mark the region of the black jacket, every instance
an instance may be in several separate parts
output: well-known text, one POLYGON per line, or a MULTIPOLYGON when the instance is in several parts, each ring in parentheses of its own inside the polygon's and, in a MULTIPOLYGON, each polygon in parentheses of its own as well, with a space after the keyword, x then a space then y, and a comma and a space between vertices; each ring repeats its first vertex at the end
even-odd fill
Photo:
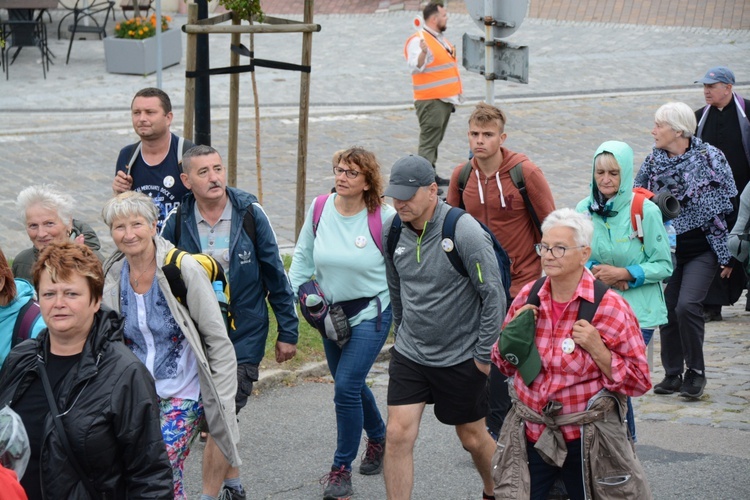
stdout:
MULTIPOLYGON (((160 428, 158 401, 153 380, 146 368, 122 342, 122 319, 112 310, 99 310, 96 317, 79 362, 60 383, 56 400, 70 445, 80 465, 89 476, 102 499, 173 499, 172 474, 160 428)), ((27 432, 44 432, 40 461, 42 491, 46 499, 90 499, 89 495, 67 456, 51 416, 47 415, 43 429, 27 429, 27 432)), ((49 351, 48 330, 44 329, 38 337, 24 342, 11 351, 0 375, 1 405, 13 405, 38 375, 37 356, 44 360, 49 351)))

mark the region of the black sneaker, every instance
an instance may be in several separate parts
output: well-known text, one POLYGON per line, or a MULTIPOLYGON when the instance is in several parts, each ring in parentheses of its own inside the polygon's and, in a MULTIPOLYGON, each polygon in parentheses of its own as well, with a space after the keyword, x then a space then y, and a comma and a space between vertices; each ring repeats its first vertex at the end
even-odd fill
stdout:
POLYGON ((653 392, 656 394, 665 395, 672 394, 677 391, 681 389, 682 385, 682 375, 667 375, 659 384, 654 385, 653 392))
POLYGON ((436 174, 435 175, 435 181, 438 186, 448 186, 451 180, 443 178, 436 174))
POLYGON ((375 475, 380 473, 383 468, 383 459, 384 455, 385 441, 378 442, 368 439, 367 440, 367 447, 363 455, 359 470, 360 474, 365 475, 375 475))
POLYGON ((327 485, 324 491, 323 500, 349 500, 353 494, 351 478, 351 471, 346 470, 343 464, 340 468, 332 467, 330 472, 321 478, 319 483, 327 485))
POLYGON ((224 485, 217 499, 218 500, 246 500, 246 494, 245 490, 238 490, 225 486, 224 485))
POLYGON ((691 398, 700 398, 703 394, 706 383, 706 380, 705 376, 692 369, 688 369, 685 373, 685 379, 680 389, 680 396, 691 398))

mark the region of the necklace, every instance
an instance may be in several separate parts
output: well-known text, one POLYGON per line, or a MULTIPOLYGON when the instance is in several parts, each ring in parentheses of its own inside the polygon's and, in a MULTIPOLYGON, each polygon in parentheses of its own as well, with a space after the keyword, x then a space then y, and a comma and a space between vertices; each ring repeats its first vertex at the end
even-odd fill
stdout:
POLYGON ((134 278, 134 288, 138 288, 139 286, 139 280, 143 277, 146 272, 150 270, 151 266, 151 265, 155 260, 155 254, 154 256, 147 266, 145 270, 142 272, 140 274, 137 278, 134 278))

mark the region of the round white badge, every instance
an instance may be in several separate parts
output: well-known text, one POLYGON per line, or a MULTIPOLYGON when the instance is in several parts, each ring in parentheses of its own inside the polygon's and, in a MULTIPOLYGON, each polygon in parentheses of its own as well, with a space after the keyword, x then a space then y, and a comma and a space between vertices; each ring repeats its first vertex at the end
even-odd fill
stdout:
POLYGON ((570 354, 574 352, 575 348, 575 343, 572 338, 567 338, 561 343, 562 351, 566 354, 570 354))
POLYGON ((175 180, 173 176, 166 176, 163 181, 164 186, 168 188, 170 188, 175 185, 175 180))
POLYGON ((355 245, 359 248, 363 248, 367 245, 367 240, 365 236, 357 236, 355 239, 355 245))
POLYGON ((446 252, 450 252, 454 249, 454 245, 453 241, 449 238, 444 238, 441 243, 441 245, 442 249, 446 252))

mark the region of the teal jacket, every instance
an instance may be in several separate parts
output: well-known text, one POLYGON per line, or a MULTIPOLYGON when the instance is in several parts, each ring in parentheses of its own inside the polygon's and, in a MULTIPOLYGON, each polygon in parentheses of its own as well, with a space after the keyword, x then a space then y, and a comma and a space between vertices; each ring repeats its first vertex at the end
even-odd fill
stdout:
POLYGON ((652 328, 667 322, 667 314, 661 282, 672 274, 673 270, 669 245, 660 210, 655 204, 646 200, 643 207, 643 241, 635 234, 631 221, 631 204, 633 197, 633 151, 627 144, 617 141, 608 141, 599 146, 593 158, 604 152, 613 153, 620 167, 620 187, 616 195, 608 201, 606 207, 617 213, 606 218, 589 210, 597 188, 594 178, 594 163, 592 161, 591 194, 577 204, 576 211, 590 215, 594 226, 591 260, 586 264, 589 268, 600 263, 627 269, 633 278, 627 291, 614 290, 626 299, 634 311, 642 328, 652 328))

